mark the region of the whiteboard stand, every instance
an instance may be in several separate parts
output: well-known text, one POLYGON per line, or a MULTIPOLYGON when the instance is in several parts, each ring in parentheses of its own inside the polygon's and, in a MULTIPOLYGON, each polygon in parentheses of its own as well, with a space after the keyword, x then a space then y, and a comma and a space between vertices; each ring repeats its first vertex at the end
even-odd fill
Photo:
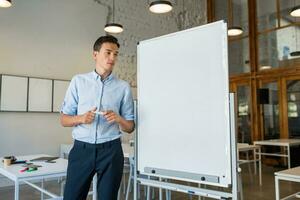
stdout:
MULTIPOLYGON (((212 198, 215 199, 227 199, 238 200, 238 176, 237 155, 235 129, 235 123, 234 100, 234 94, 230 93, 229 99, 230 105, 230 138, 231 146, 230 144, 231 150, 231 163, 232 179, 231 192, 224 192, 220 190, 216 190, 200 188, 179 184, 165 182, 159 181, 162 179, 156 180, 152 180, 146 178, 138 177, 137 167, 137 156, 138 152, 137 149, 137 145, 138 139, 137 141, 138 133, 136 129, 135 138, 135 152, 134 183, 134 200, 137 200, 137 184, 146 185, 146 186, 155 187, 162 189, 170 190, 184 193, 189 194, 212 198)), ((135 118, 138 119, 138 117, 135 118)), ((138 121, 135 122, 138 123, 138 121)))

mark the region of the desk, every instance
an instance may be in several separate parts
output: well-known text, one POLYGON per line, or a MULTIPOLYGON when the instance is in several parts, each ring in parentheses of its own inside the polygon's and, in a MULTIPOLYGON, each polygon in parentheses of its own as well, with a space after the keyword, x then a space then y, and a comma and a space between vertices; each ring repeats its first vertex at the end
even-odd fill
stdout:
POLYGON ((262 177, 261 160, 261 147, 256 145, 251 145, 244 143, 238 143, 237 146, 238 151, 238 155, 237 158, 240 164, 249 163, 253 162, 254 163, 255 175, 257 170, 256 164, 258 161, 259 167, 259 182, 261 186, 262 184, 262 177), (239 152, 246 152, 248 153, 249 151, 253 151, 253 160, 249 160, 247 157, 247 160, 243 160, 239 159, 239 152))
MULTIPOLYGON (((279 181, 282 180, 296 182, 300 182, 300 167, 297 167, 293 168, 277 172, 273 173, 275 174, 275 188, 276 200, 280 200, 280 186, 279 181)), ((282 199, 288 199, 294 197, 295 197, 296 193, 282 199)))
MULTIPOLYGON (((38 190, 41 192, 41 198, 42 200, 45 194, 53 198, 60 198, 60 196, 52 193, 44 189, 44 179, 51 178, 58 178, 66 176, 68 161, 65 159, 59 158, 55 160, 55 163, 47 163, 43 161, 28 161, 34 164, 42 166, 43 167, 39 167, 37 171, 27 172, 20 172, 21 169, 24 169, 23 164, 16 164, 5 167, 1 161, 0 166, 0 174, 1 174, 14 182, 15 188, 14 200, 19 200, 19 189, 20 183, 25 183, 38 190), (41 187, 35 184, 30 182, 34 180, 41 180, 41 187)), ((38 155, 17 156, 17 160, 29 160, 40 157, 49 156, 44 154, 36 154, 38 155)), ((93 191, 96 191, 97 177, 96 179, 96 175, 93 179, 93 191)), ((96 192, 91 192, 93 195, 93 200, 96 200, 97 196, 96 192)), ((63 188, 60 189, 63 190, 63 188)))
MULTIPOLYGON (((37 169, 37 171, 27 172, 21 172, 19 171, 25 167, 22 167, 23 164, 16 164, 5 167, 1 161, 0 166, 0 174, 1 174, 13 181, 14 181, 15 189, 15 195, 14 193, 15 200, 19 200, 19 186, 22 182, 27 184, 37 189, 42 192, 41 195, 41 199, 43 199, 43 195, 44 193, 48 195, 53 198, 57 198, 59 196, 45 190, 43 187, 43 183, 43 179, 50 178, 57 178, 61 177, 66 176, 67 167, 68 161, 60 158, 56 160, 55 159, 56 163, 49 163, 38 161, 40 162, 33 162, 34 164, 43 166, 37 169), (42 183, 41 187, 30 182, 28 182, 33 180, 41 180, 42 182, 42 183)), ((18 156, 17 157, 18 160, 31 160, 31 159, 50 155, 39 154, 38 155, 18 156)), ((1 160, 3 159, 2 157, 1 160)))
POLYGON ((295 146, 299 146, 300 144, 300 139, 274 139, 272 140, 266 140, 258 141, 254 141, 254 145, 265 146, 274 146, 285 147, 286 149, 287 150, 282 153, 267 153, 261 152, 258 154, 262 155, 275 156, 280 157, 284 157, 287 159, 288 163, 288 168, 292 167, 291 166, 290 155, 290 147, 295 146))

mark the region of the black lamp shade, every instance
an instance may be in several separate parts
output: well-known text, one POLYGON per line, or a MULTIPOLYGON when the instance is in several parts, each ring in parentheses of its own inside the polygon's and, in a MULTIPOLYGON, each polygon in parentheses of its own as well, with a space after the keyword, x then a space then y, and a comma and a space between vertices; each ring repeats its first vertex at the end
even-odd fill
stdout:
POLYGON ((300 51, 293 51, 295 52, 291 52, 290 55, 290 56, 295 57, 296 56, 300 56, 300 51))

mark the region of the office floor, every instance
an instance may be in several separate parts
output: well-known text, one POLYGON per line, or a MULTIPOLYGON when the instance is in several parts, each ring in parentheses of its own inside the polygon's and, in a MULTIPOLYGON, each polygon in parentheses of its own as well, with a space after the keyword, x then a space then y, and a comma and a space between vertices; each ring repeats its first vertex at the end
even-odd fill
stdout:
MULTIPOLYGON (((254 176, 250 174, 247 165, 242 167, 243 173, 242 171, 243 184, 244 200, 275 200, 274 171, 279 171, 283 169, 266 166, 263 165, 263 185, 259 186, 258 180, 258 176, 254 176)), ((40 199, 40 193, 28 186, 22 185, 20 191, 21 196, 20 200, 36 200, 40 199)), ((300 193, 300 183, 281 182, 281 195, 287 195, 299 191, 300 193)), ((13 200, 14 195, 14 187, 5 187, 0 189, 0 200, 13 200)), ((46 182, 45 187, 51 191, 55 193, 59 193, 60 188, 57 181, 46 182)), ((172 200, 190 200, 189 196, 182 193, 172 192, 172 200)), ((156 189, 155 195, 155 199, 158 199, 158 192, 156 189)), ((195 200, 199 198, 195 196, 191 198, 191 199, 195 200)), ((123 200, 125 196, 121 195, 121 200, 123 200)), ((129 199, 133 199, 131 195, 129 199)))

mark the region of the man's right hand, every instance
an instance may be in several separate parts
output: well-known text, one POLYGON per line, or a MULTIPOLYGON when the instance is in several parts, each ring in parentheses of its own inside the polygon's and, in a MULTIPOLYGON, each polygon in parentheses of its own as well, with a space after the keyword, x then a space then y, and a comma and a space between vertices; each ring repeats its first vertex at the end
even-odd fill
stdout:
POLYGON ((94 121, 95 117, 95 115, 94 111, 98 110, 97 109, 95 106, 93 109, 89 111, 82 115, 81 116, 81 123, 86 124, 90 124, 94 121))

